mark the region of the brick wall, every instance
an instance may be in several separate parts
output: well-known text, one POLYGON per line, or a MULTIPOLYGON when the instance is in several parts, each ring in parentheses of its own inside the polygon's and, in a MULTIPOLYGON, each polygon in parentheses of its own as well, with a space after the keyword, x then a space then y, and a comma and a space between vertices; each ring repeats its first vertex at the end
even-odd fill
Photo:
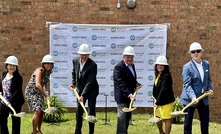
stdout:
MULTIPOLYGON (((191 59, 188 53, 189 45, 194 41, 200 42, 205 50, 204 55, 204 59, 209 60, 211 64, 211 74, 213 82, 213 89, 215 90, 215 94, 210 99, 211 117, 211 121, 221 122, 221 110, 220 106, 221 100, 221 91, 219 90, 221 86, 220 77, 221 79, 221 66, 220 50, 221 34, 221 4, 219 0, 205 0, 198 2, 195 0, 136 0, 137 5, 135 9, 128 9, 126 6, 126 0, 120 0, 121 8, 117 10, 117 0, 0 0, 0 48, 1 52, 0 61, 0 69, 1 73, 5 69, 3 63, 8 56, 9 55, 15 55, 19 60, 19 69, 24 79, 24 84, 23 88, 25 88, 31 74, 36 67, 40 66, 40 62, 43 56, 49 52, 49 32, 45 25, 46 21, 50 21, 67 23, 88 24, 143 24, 170 23, 170 27, 168 30, 168 42, 167 55, 174 81, 174 90, 177 95, 180 95, 182 87, 182 66, 191 59)), ((27 111, 27 105, 25 105, 23 109, 27 111)))

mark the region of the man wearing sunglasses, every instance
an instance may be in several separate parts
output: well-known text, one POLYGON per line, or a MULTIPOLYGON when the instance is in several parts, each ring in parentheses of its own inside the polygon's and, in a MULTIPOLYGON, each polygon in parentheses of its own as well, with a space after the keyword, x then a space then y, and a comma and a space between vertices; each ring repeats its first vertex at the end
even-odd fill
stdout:
POLYGON ((184 111, 188 113, 185 115, 184 126, 184 134, 192 134, 192 122, 194 114, 195 109, 199 110, 198 111, 200 121, 201 133, 202 134, 208 134, 209 132, 208 128, 209 126, 209 112, 208 97, 202 98, 204 99, 198 100, 197 98, 207 91, 213 93, 212 87, 211 85, 210 70, 210 66, 208 61, 204 60, 201 59, 204 51, 200 44, 196 42, 195 42, 190 45, 189 53, 192 59, 192 60, 187 63, 183 66, 183 70, 182 74, 183 78, 183 86, 182 93, 180 98, 180 102, 185 106, 189 104, 191 102, 195 102, 195 104, 184 111))

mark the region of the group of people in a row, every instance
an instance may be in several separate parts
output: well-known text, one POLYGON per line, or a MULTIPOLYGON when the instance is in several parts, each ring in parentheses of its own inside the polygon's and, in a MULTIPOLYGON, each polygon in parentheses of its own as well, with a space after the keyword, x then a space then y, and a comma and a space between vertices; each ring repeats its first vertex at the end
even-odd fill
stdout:
MULTIPOLYGON (((199 43, 195 42, 190 45, 189 53, 192 59, 183 66, 183 86, 182 93, 180 97, 180 102, 185 106, 192 102, 196 104, 186 109, 187 114, 185 115, 184 128, 184 134, 192 134, 192 122, 195 109, 198 109, 201 125, 201 134, 209 134, 209 113, 208 96, 200 100, 196 99, 205 92, 209 91, 209 92, 213 93, 211 83, 209 62, 201 59, 203 52, 204 51, 199 43)), ((99 93, 99 86, 96 78, 97 72, 97 64, 89 57, 91 53, 90 48, 88 44, 81 44, 78 51, 79 57, 73 59, 72 81, 71 86, 72 88, 76 88, 79 95, 76 111, 76 124, 74 132, 76 134, 82 134, 83 110, 79 102, 83 102, 85 104, 88 100, 88 107, 89 115, 96 116, 96 99, 99 93)), ((115 100, 117 104, 117 111, 118 117, 116 134, 128 134, 129 122, 131 118, 131 112, 125 112, 121 109, 125 107, 129 107, 130 102, 136 98, 134 94, 136 88, 141 85, 137 80, 137 76, 134 61, 135 51, 130 45, 123 50, 123 58, 114 68, 113 75, 115 100)), ((153 96, 155 100, 154 106, 156 109, 156 116, 162 119, 162 120, 156 123, 160 134, 170 134, 172 126, 171 115, 173 108, 173 103, 175 100, 173 90, 173 82, 171 74, 170 75, 169 65, 165 56, 160 56, 156 58, 155 67, 155 80, 153 84, 153 96), (165 121, 165 129, 162 127, 165 121)), ((49 97, 46 93, 48 89, 47 84, 54 65, 54 58, 50 55, 45 55, 42 60, 42 66, 36 69, 31 76, 25 90, 25 97, 29 107, 29 110, 34 113, 32 120, 33 134, 42 134, 41 127, 43 121, 44 109, 44 99, 49 99, 49 97)), ((25 101, 22 91, 22 77, 18 71, 18 59, 14 56, 9 56, 5 62, 6 71, 3 72, 0 87, 0 91, 9 102, 7 105, 1 100, 0 111, 0 124, 1 134, 9 134, 7 123, 8 116, 11 111, 8 106, 11 105, 17 113, 21 112, 21 108, 25 101)), ((12 134, 20 134, 20 125, 21 123, 20 118, 12 116, 12 134)), ((93 134, 94 132, 95 124, 90 122, 89 123, 89 134, 93 134)))

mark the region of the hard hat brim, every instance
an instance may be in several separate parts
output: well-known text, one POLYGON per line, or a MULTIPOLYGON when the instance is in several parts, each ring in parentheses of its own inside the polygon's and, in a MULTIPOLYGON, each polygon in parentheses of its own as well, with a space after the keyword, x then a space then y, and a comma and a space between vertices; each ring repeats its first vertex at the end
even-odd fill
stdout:
POLYGON ((156 62, 153 64, 164 65, 170 65, 168 63, 164 63, 156 62))
POLYGON ((14 65, 19 66, 18 64, 11 62, 3 62, 6 64, 14 65))
POLYGON ((122 53, 122 55, 133 55, 134 56, 136 54, 126 53, 122 53))
POLYGON ((91 52, 76 52, 79 54, 91 54, 91 52))
POLYGON ((54 62, 50 61, 44 61, 40 63, 53 63, 54 65, 54 62))
POLYGON ((187 52, 190 53, 192 52, 190 51, 199 50, 204 51, 204 49, 191 49, 187 52))

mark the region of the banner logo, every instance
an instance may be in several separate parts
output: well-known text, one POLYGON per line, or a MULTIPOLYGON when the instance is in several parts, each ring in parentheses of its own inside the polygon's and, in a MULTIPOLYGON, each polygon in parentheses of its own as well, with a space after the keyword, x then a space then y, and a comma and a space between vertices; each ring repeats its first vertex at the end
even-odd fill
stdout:
POLYGON ((92 35, 91 39, 95 41, 96 39, 97 41, 97 36, 96 35, 92 35))
POLYGON ((53 52, 53 56, 58 56, 58 51, 54 50, 53 52))
POLYGON ((148 78, 149 81, 152 81, 154 77, 151 75, 149 75, 148 78))
POLYGON ((111 32, 116 32, 116 27, 111 27, 111 32))
POLYGON ((58 71, 58 67, 54 67, 53 70, 53 72, 57 73, 58 71))
POLYGON ((136 37, 134 36, 136 35, 131 35, 130 38, 130 40, 134 41, 136 37))
POLYGON ((73 48, 77 48, 78 46, 78 44, 77 43, 73 43, 72 46, 73 48))
POLYGON ((151 60, 148 60, 149 65, 150 65, 154 64, 154 60, 150 59, 151 60))
POLYGON ((117 64, 116 63, 116 60, 114 59, 113 59, 109 62, 113 65, 117 64))
POLYGON ((115 49, 116 48, 116 44, 114 43, 112 43, 111 46, 112 49, 115 49))
POLYGON ((94 51, 90 54, 94 57, 98 56, 97 55, 97 52, 95 51, 94 51))
POLYGON ((72 28, 73 32, 77 32, 78 30, 79 29, 75 26, 72 28))
POLYGON ((57 89, 58 87, 58 83, 54 83, 53 86, 53 87, 57 89))
POLYGON ((150 49, 153 49, 154 48, 154 44, 152 43, 150 43, 149 46, 150 49))
POLYGON ((151 32, 154 32, 155 30, 155 28, 153 26, 149 28, 150 33, 151 32))
POLYGON ((54 34, 53 37, 54 40, 56 40, 60 37, 56 34, 54 34))

